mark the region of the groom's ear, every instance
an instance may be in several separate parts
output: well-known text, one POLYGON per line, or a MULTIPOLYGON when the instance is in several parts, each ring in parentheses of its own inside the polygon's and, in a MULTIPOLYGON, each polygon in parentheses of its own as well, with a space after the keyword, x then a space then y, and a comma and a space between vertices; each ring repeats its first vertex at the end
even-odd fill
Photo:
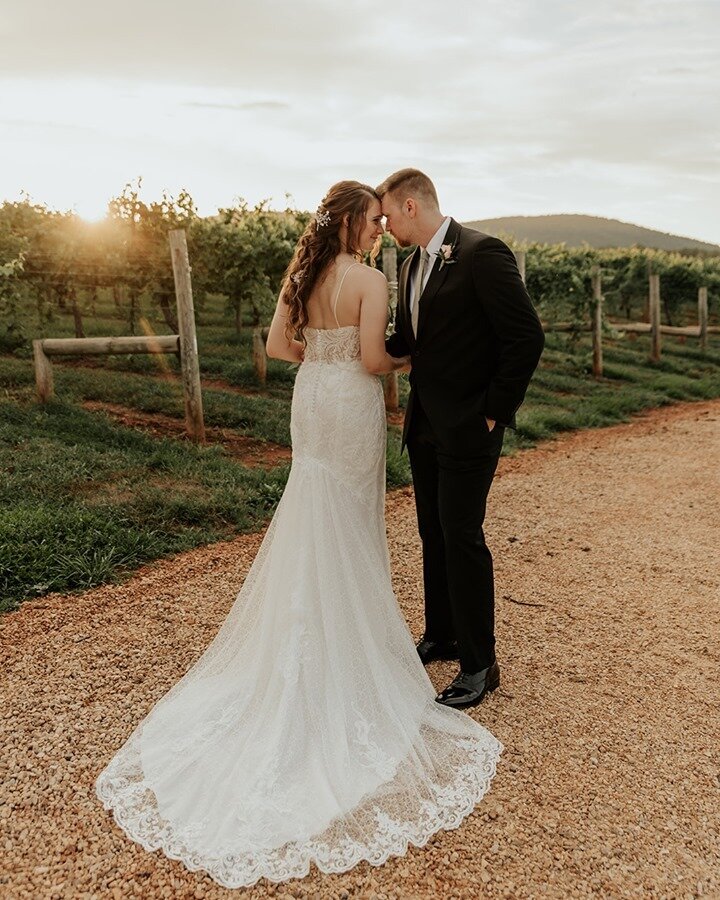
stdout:
POLYGON ((409 218, 414 218, 417 213, 417 206, 416 201, 412 198, 406 198, 404 206, 406 212, 409 218))

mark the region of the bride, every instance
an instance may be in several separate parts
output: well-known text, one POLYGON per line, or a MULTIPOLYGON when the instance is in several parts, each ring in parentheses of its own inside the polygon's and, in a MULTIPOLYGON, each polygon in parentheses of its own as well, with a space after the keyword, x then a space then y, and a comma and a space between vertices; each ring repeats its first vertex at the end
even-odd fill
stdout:
POLYGON ((422 847, 437 830, 456 828, 488 790, 503 745, 464 713, 439 704, 392 591, 384 515, 386 425, 380 375, 407 364, 386 354, 387 282, 382 273, 358 262, 382 234, 381 203, 372 188, 350 180, 332 186, 301 238, 284 280, 266 347, 270 356, 301 363, 296 378, 291 410, 292 465, 287 485, 253 564, 221 629, 200 658, 141 721, 96 780, 97 795, 127 835, 150 852, 158 849, 229 888, 251 885, 263 876, 275 882, 308 875, 311 861, 324 873, 346 871, 363 859, 376 866, 407 852, 408 844, 422 847))

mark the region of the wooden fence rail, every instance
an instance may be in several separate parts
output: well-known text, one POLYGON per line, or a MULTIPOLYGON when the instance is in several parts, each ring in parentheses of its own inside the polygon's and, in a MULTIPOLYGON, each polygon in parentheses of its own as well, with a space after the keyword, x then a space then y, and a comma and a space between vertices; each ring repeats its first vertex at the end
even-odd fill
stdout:
POLYGON ((204 443, 205 436, 191 280, 185 232, 181 230, 169 232, 169 239, 177 302, 179 335, 102 337, 58 339, 51 338, 32 340, 37 395, 41 402, 46 402, 53 396, 54 390, 51 357, 65 355, 151 353, 177 353, 180 359, 184 401, 186 430, 193 441, 204 443))
POLYGON ((591 308, 591 321, 587 323, 571 323, 565 322, 543 323, 543 329, 547 332, 591 332, 593 345, 593 375, 600 378, 603 373, 602 344, 603 324, 616 332, 639 333, 649 334, 651 338, 650 360, 656 363, 661 357, 661 335, 669 335, 699 338, 702 352, 707 351, 707 335, 713 333, 720 333, 720 326, 712 326, 708 325, 707 287, 700 287, 698 291, 698 325, 684 326, 665 325, 661 323, 660 304, 660 287, 659 276, 653 273, 649 277, 649 322, 614 322, 604 317, 602 287, 600 275, 596 271, 593 275, 593 302, 591 308))
POLYGON ((42 345, 44 352, 47 356, 56 356, 74 354, 90 354, 95 355, 143 353, 179 353, 179 335, 102 337, 57 339, 49 338, 34 342, 42 345))

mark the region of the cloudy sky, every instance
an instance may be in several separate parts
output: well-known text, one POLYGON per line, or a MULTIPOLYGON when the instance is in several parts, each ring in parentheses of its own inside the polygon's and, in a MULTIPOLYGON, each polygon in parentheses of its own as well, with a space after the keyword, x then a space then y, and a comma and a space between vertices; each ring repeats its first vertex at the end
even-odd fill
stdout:
POLYGON ((125 183, 142 175, 146 199, 187 187, 203 214, 241 198, 284 206, 286 192, 300 208, 314 208, 331 182, 350 177, 375 185, 394 169, 410 164, 425 170, 437 183, 443 211, 460 219, 567 212, 601 215, 720 243, 720 0, 544 0, 449 0, 427 3, 422 0, 252 0, 124 0, 123 4, 83 0, 0 0, 0 198, 17 199, 23 189, 38 201, 96 217, 125 183))

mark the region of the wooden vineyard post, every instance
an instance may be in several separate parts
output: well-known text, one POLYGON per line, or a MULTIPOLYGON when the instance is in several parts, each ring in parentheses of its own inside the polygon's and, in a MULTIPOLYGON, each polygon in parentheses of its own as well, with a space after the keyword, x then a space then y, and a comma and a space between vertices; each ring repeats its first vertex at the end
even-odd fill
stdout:
POLYGON ((261 327, 254 327, 252 334, 252 351, 253 363, 258 380, 263 387, 266 383, 267 375, 267 356, 261 327))
MULTIPOLYGON (((397 298, 397 249, 393 247, 387 247, 382 249, 382 267, 389 284, 390 297, 392 308, 396 310, 397 298)), ((398 376, 397 372, 392 372, 385 375, 384 380, 384 394, 386 410, 394 412, 398 411, 399 399, 398 376)))
POLYGON ((592 276, 592 289, 593 293, 592 316, 592 337, 593 359, 593 377, 600 378, 603 374, 602 331, 603 299, 601 275, 599 269, 594 269, 592 276))
POLYGON ((661 351, 661 325, 660 292, 659 275, 655 274, 649 274, 649 315, 651 330, 651 350, 650 359, 655 362, 660 361, 661 351))
POLYGON ((522 279, 525 284, 526 278, 526 250, 513 250, 519 271, 522 279))
POLYGON ((700 348, 703 353, 707 350, 708 316, 708 290, 706 286, 698 288, 698 314, 699 330, 700 348))
POLYGON ((40 402, 46 402, 53 396, 54 390, 52 366, 50 360, 43 350, 43 340, 32 340, 33 350, 34 364, 37 396, 40 402))
POLYGON ((185 230, 171 230, 169 234, 169 238, 178 312, 179 344, 185 408, 185 420, 187 432, 194 441, 201 443, 205 441, 205 436, 199 366, 190 270, 185 230))

